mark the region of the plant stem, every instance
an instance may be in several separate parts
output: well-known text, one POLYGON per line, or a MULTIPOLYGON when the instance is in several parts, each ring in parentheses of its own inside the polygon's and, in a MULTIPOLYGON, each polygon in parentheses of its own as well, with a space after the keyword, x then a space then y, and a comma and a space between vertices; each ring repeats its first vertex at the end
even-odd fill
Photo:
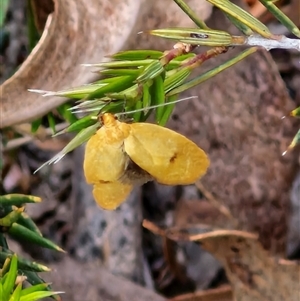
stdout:
POLYGON ((248 37, 247 37, 245 41, 245 45, 254 46, 259 46, 263 47, 267 50, 270 51, 268 50, 276 48, 289 49, 295 49, 299 51, 300 53, 300 39, 291 39, 284 36, 278 36, 278 39, 274 40, 275 39, 271 39, 265 38, 259 35, 252 35, 248 37))

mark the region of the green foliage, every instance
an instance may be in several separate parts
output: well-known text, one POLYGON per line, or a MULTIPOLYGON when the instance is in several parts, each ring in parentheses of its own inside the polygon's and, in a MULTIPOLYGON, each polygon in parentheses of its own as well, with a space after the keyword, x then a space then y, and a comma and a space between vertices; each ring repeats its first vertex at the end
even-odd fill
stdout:
POLYGON ((62 292, 54 292, 48 290, 49 284, 45 283, 36 284, 26 288, 23 288, 23 283, 26 279, 26 276, 22 275, 20 277, 18 270, 19 264, 17 256, 14 254, 6 259, 0 272, 0 291, 1 301, 31 301, 40 300, 47 297, 52 297, 62 292))
POLYGON ((27 24, 28 42, 29 50, 31 51, 36 45, 38 42, 40 38, 40 35, 37 28, 35 24, 33 8, 32 10, 32 4, 30 0, 27 0, 27 24))
POLYGON ((276 18, 291 32, 295 35, 295 36, 300 37, 300 31, 294 23, 272 2, 276 2, 275 1, 265 0, 260 0, 260 1, 276 18))
POLYGON ((3 25, 6 17, 6 15, 8 8, 9 4, 9 0, 1 0, 0 3, 0 27, 1 29, 3 25))
POLYGON ((32 301, 51 296, 57 300, 61 300, 57 292, 53 292, 49 284, 44 283, 37 273, 51 271, 48 267, 15 255, 9 248, 6 239, 6 234, 18 241, 25 240, 39 246, 59 251, 63 251, 61 248, 49 240, 44 238, 34 222, 24 211, 26 203, 38 203, 41 201, 39 197, 17 194, 6 195, 0 196, 0 265, 2 268, 0 271, 0 295, 3 301, 13 301, 17 300, 22 301, 32 301), (22 284, 26 282, 33 285, 24 289, 22 284), (15 281, 20 277, 20 281, 15 281))
MULTIPOLYGON (((295 146, 300 144, 300 129, 299 129, 292 141, 290 145, 289 144, 289 149, 291 149, 295 147, 295 146)), ((291 116, 298 118, 300 118, 300 107, 297 108, 290 113, 291 116)))
MULTIPOLYGON (((73 122, 64 130, 58 133, 77 132, 77 136, 56 156, 45 164, 56 162, 61 159, 64 155, 89 139, 101 124, 96 117, 101 113, 107 112, 116 113, 124 112, 131 115, 134 121, 144 122, 153 111, 152 106, 158 106, 155 112, 155 119, 158 124, 165 125, 169 118, 174 107, 174 100, 178 100, 179 94, 211 78, 245 58, 257 50, 257 47, 250 47, 242 53, 213 69, 202 73, 194 78, 190 78, 193 70, 198 69, 204 62, 225 52, 232 46, 245 44, 248 36, 255 34, 268 39, 277 39, 266 26, 246 11, 227 0, 206 0, 220 9, 229 19, 244 35, 238 36, 233 36, 228 32, 209 28, 203 21, 199 19, 188 5, 182 0, 173 0, 194 22, 200 28, 177 28, 155 29, 148 32, 149 34, 173 40, 177 42, 173 49, 164 52, 151 50, 135 50, 123 51, 112 55, 110 61, 91 65, 99 68, 99 73, 103 78, 91 84, 63 91, 47 92, 43 96, 54 96, 67 97, 78 102, 72 109, 72 113, 84 113, 83 117, 73 122), (199 54, 195 54, 193 50, 201 44, 211 48, 199 54)), ((293 32, 297 33, 295 26, 283 13, 277 13, 276 17, 293 32)), ((275 12, 273 1, 261 1, 271 12, 275 12)))

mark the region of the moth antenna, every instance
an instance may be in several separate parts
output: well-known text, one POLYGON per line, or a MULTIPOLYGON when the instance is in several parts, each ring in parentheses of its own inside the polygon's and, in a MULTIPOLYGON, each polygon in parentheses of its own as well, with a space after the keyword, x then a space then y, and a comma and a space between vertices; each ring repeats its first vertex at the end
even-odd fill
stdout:
POLYGON ((182 101, 198 98, 197 96, 192 96, 188 97, 165 103, 156 105, 143 108, 130 111, 118 113, 113 114, 116 116, 120 116, 128 114, 131 114, 137 112, 141 112, 146 110, 153 109, 159 107, 165 106, 171 104, 178 103, 182 101))

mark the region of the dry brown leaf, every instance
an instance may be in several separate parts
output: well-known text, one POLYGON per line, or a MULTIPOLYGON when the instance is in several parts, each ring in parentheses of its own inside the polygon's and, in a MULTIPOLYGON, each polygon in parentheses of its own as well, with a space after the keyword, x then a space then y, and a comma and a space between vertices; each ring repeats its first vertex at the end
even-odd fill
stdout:
POLYGON ((223 265, 226 271, 227 276, 232 286, 235 298, 240 301, 251 301, 255 300, 266 301, 298 300, 300 291, 299 284, 300 270, 300 266, 293 262, 277 260, 269 256, 268 252, 264 250, 258 241, 256 235, 242 231, 228 230, 215 230, 207 233, 189 236, 189 240, 200 243, 202 248, 208 251, 216 257, 223 265))
POLYGON ((44 98, 38 94, 27 92, 28 88, 55 91, 80 85, 92 80, 94 76, 87 68, 79 65, 85 63, 95 63, 104 60, 104 56, 118 51, 123 45, 135 24, 142 0, 129 0, 125 1, 113 0, 91 0, 88 4, 82 0, 75 1, 69 0, 54 0, 54 13, 49 15, 42 37, 27 59, 16 73, 1 86, 0 104, 1 118, 0 128, 9 126, 38 118, 67 100, 59 97, 44 98))
POLYGON ((223 265, 226 271, 227 276, 232 286, 236 300, 243 301, 251 301, 255 300, 266 301, 298 300, 300 291, 299 284, 300 270, 300 266, 295 263, 286 261, 281 262, 272 257, 265 251, 257 240, 256 236, 246 232, 225 230, 217 230, 208 233, 191 236, 189 240, 199 242, 202 247, 214 255, 223 265))
POLYGON ((266 301, 279 301, 286 300, 295 301, 299 300, 300 289, 299 285, 300 275, 300 264, 285 260, 280 260, 270 256, 268 252, 264 249, 258 241, 257 235, 247 232, 235 230, 227 230, 209 229, 204 233, 192 235, 188 233, 194 232, 194 229, 184 228, 172 228, 165 230, 160 229, 148 221, 144 221, 143 226, 151 231, 153 231, 176 241, 181 240, 186 240, 196 242, 200 244, 202 248, 209 252, 221 262, 225 270, 232 287, 235 300, 242 301, 251 301, 255 300, 266 301))

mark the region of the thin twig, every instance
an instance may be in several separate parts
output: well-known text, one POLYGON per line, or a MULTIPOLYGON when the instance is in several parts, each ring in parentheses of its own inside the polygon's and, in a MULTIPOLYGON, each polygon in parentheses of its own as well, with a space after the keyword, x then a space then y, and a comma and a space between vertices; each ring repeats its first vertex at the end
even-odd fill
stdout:
MULTIPOLYGON (((8 141, 8 143, 3 147, 3 151, 8 151, 19 147, 25 144, 29 143, 34 140, 38 138, 37 137, 33 135, 32 136, 26 135, 26 136, 18 138, 8 141)), ((59 131, 67 127, 68 125, 68 123, 62 123, 57 125, 56 126, 56 130, 59 131)), ((48 128, 45 131, 46 136, 50 137, 53 133, 52 129, 48 128)))
POLYGON ((294 39, 288 38, 284 36, 278 36, 278 39, 271 39, 265 38, 259 35, 251 35, 246 38, 244 42, 244 45, 255 46, 260 46, 264 48, 269 51, 271 49, 279 48, 284 49, 295 49, 299 51, 300 53, 300 39, 294 39))
POLYGON ((210 191, 208 191, 200 181, 197 181, 195 184, 196 186, 202 193, 206 198, 215 208, 219 210, 220 214, 221 213, 229 219, 234 222, 234 226, 238 226, 239 224, 238 220, 234 218, 229 209, 221 203, 221 201, 216 199, 212 194, 210 191))

